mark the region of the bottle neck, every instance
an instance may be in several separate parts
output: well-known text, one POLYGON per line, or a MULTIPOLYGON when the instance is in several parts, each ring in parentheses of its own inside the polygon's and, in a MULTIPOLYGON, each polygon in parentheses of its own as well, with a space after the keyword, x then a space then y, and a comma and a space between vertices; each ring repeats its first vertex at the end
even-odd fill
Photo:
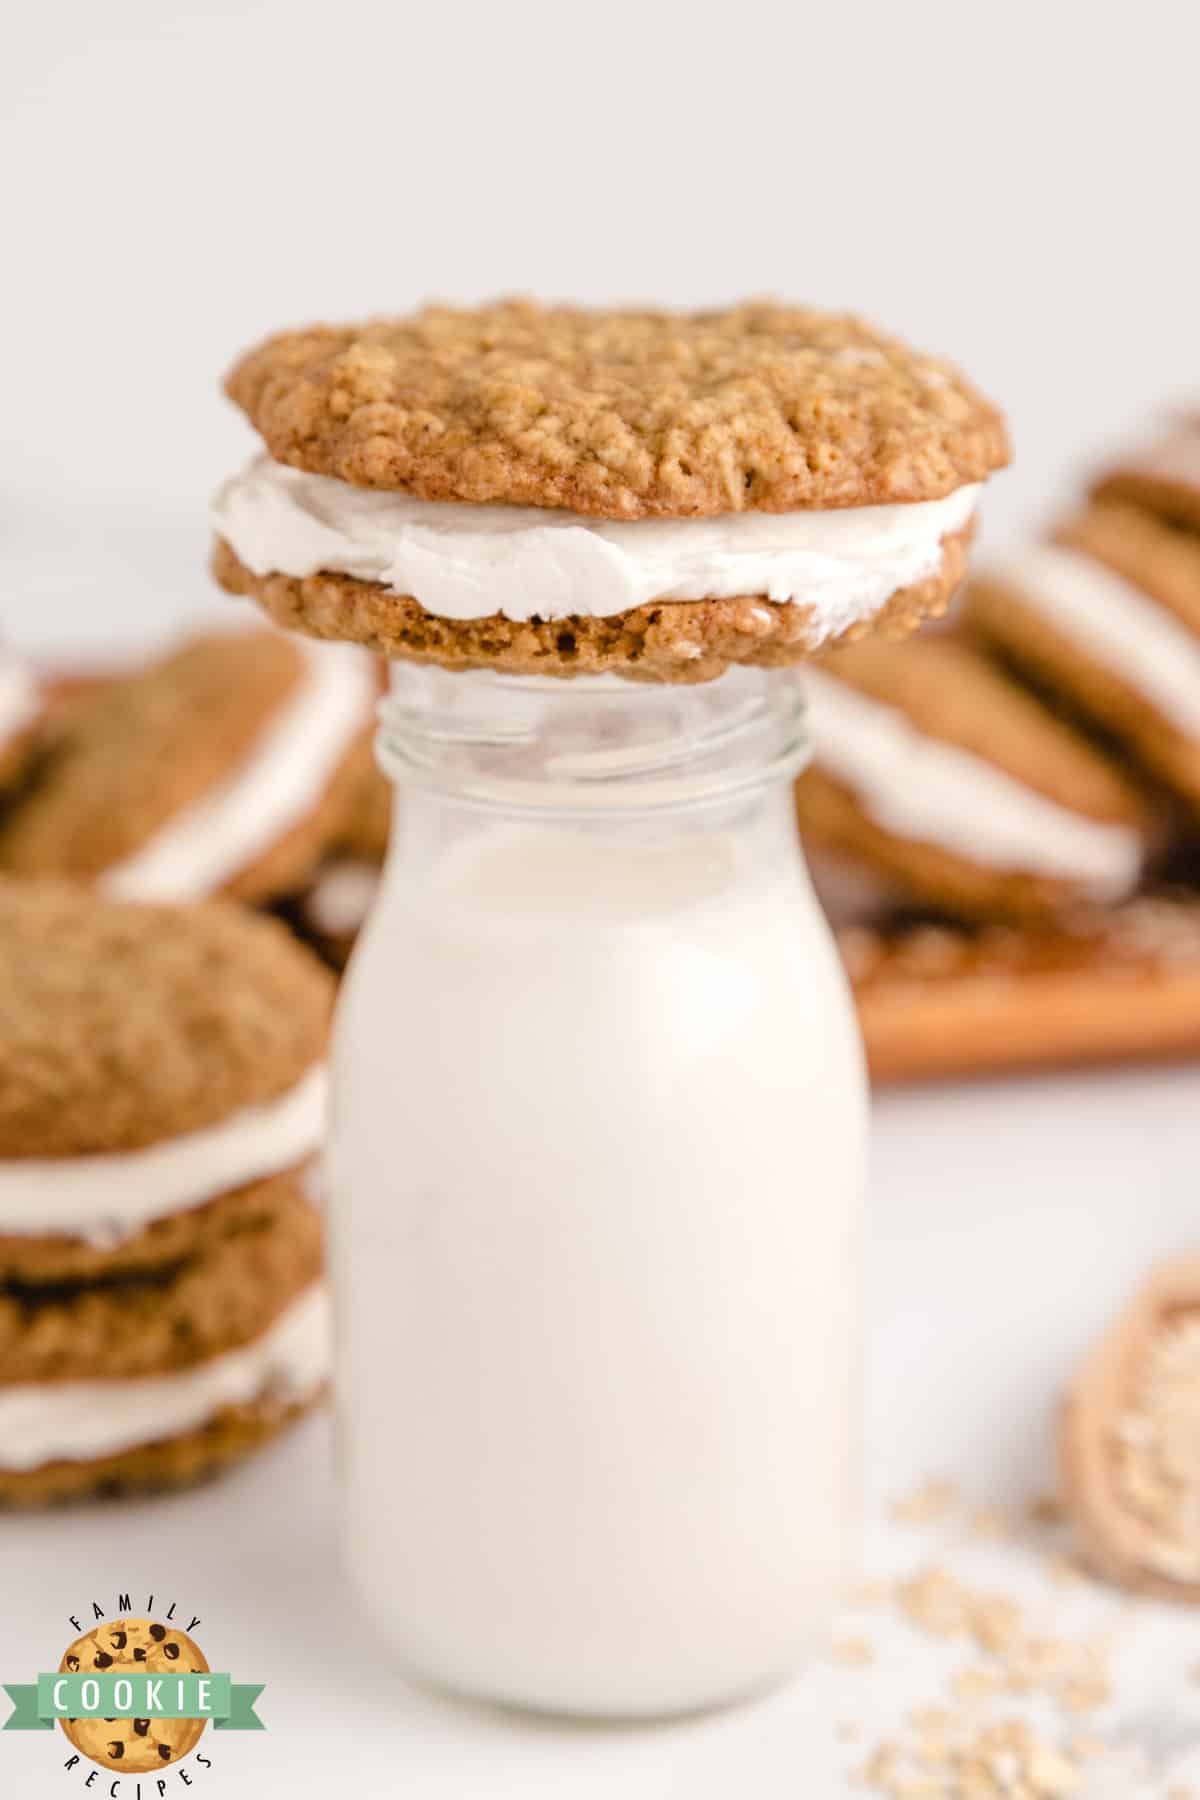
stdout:
POLYGON ((736 814, 749 800, 793 779, 809 756, 802 687, 797 673, 736 668, 715 681, 691 686, 631 682, 612 676, 579 677, 570 681, 473 671, 457 673, 398 662, 391 665, 389 694, 381 706, 377 751, 381 767, 397 784, 460 808, 549 819, 643 819, 656 814, 736 814))

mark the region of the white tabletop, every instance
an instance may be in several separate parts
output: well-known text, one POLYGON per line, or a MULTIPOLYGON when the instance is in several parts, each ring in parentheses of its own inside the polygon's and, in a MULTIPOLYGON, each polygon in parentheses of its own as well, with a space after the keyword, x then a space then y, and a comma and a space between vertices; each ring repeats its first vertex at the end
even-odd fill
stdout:
MULTIPOLYGON (((92 1598, 112 1612, 119 1590, 153 1591, 159 1609, 175 1598, 215 1666, 265 1684, 263 1735, 205 1736, 213 1767, 192 1770, 195 1790, 233 1800, 285 1790, 292 1800, 392 1796, 648 1800, 751 1794, 758 1800, 814 1800, 861 1791, 848 1778, 869 1743, 914 1705, 936 1702, 954 1653, 885 1618, 849 1615, 840 1631, 869 1639, 878 1655, 869 1669, 816 1666, 768 1699, 715 1717, 639 1730, 573 1727, 463 1707, 406 1686, 359 1614, 338 1570, 329 1423, 322 1418, 219 1486, 154 1502, 0 1520, 4 1679, 25 1680, 60 1651, 92 1598), (835 1727, 847 1719, 865 1725, 863 1744, 841 1743, 835 1727)), ((953 1476, 978 1501, 1017 1504, 1050 1485, 1054 1405, 1075 1359, 1150 1262, 1198 1238, 1195 1136, 1200 1070, 1174 1069, 884 1094, 876 1108, 869 1261, 868 1467, 872 1504, 864 1554, 868 1572, 894 1572, 946 1554, 995 1584, 1022 1587, 1035 1604, 1107 1617, 1120 1602, 1084 1587, 1065 1601, 1042 1575, 1043 1558, 1028 1544, 945 1550, 927 1530, 886 1521, 884 1502, 935 1471, 953 1476)), ((1123 1655, 1120 1700, 1101 1725, 1158 1736, 1164 1715, 1200 1735, 1200 1689, 1187 1675, 1200 1656, 1200 1619, 1172 1608, 1143 1607, 1123 1655)), ((83 1791, 79 1770, 64 1776, 61 1738, 11 1733, 0 1740, 0 1791, 33 1797, 83 1791)), ((136 1800, 126 1780, 118 1800, 136 1800)))

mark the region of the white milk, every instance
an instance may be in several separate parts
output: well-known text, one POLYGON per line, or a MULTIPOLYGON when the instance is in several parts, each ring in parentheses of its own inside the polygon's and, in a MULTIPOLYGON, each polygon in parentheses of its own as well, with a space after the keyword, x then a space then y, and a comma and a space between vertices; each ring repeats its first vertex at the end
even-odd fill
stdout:
POLYGON ((359 1591, 412 1672, 435 1683, 527 1707, 596 1715, 657 1715, 732 1699, 781 1677, 823 1640, 856 1534, 858 1245, 865 1109, 860 1047, 845 981, 797 854, 786 787, 761 805, 754 827, 631 843, 557 825, 476 825, 433 855, 394 848, 383 892, 344 988, 336 1059, 333 1229, 348 1552, 359 1591))

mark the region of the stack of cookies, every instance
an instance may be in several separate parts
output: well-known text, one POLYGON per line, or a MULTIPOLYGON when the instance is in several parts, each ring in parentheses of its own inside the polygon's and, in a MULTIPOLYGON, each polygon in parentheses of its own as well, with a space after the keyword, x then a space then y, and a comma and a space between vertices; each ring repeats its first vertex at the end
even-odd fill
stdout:
POLYGON ((1181 426, 1101 474, 1080 511, 972 579, 956 633, 892 651, 877 645, 835 652, 814 675, 811 700, 816 763, 798 786, 798 808, 818 879, 843 938, 876 1071, 891 1077, 1108 1055, 1200 1050, 1196 981, 1200 960, 1200 907, 1194 894, 1162 883, 1183 867, 1200 818, 1200 431, 1181 426))
POLYGON ((969 624, 998 654, 1113 742, 1194 814, 1200 814, 1200 434, 1177 432, 1117 464, 1094 484, 1087 507, 1058 526, 1048 543, 1030 546, 1003 562, 973 587, 967 611, 969 624))
POLYGON ((278 923, 219 901, 177 907, 108 900, 68 883, 0 880, 0 1471, 0 1501, 27 1504, 178 1484, 233 1462, 272 1437, 313 1403, 327 1378, 328 1338, 313 1172, 324 1131, 326 1043, 332 978, 278 923))

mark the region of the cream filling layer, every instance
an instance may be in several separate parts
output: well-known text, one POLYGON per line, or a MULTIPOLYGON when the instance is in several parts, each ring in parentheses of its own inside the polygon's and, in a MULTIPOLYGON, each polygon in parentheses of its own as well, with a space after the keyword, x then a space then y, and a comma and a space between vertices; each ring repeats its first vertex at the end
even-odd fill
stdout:
POLYGON ((39 692, 37 680, 30 669, 17 657, 4 653, 0 657, 0 748, 34 722, 39 708, 39 692))
POLYGON ((276 1174, 301 1162, 320 1148, 325 1134, 328 1085, 326 1065, 314 1065, 294 1087, 275 1100, 237 1112, 217 1124, 140 1149, 52 1159, 15 1159, 0 1163, 0 1236, 69 1236, 102 1248, 113 1247, 159 1218, 199 1205, 249 1182, 276 1174))
POLYGON ((343 573, 416 599, 430 614, 462 621, 499 614, 515 620, 611 616, 654 601, 691 601, 746 596, 810 605, 820 641, 877 612, 896 591, 933 575, 940 566, 942 538, 965 527, 976 507, 980 487, 969 484, 934 502, 772 514, 751 511, 712 518, 609 521, 548 509, 422 501, 406 494, 373 490, 292 469, 262 455, 220 489, 211 508, 214 528, 251 572, 301 578, 322 572, 343 573))
POLYGON ((301 641, 297 644, 305 660, 305 675, 297 689, 259 739, 250 756, 225 782, 171 819, 130 857, 106 870, 99 885, 114 897, 143 900, 183 900, 202 897, 219 889, 313 811, 355 737, 368 723, 378 688, 370 657, 352 644, 319 645, 301 641))
POLYGON ((1200 640, 1170 611, 1106 565, 1063 545, 1033 545, 996 564, 995 574, 1024 597, 1031 609, 1047 618, 1083 651, 1139 693, 1184 735, 1200 736, 1200 640))
POLYGON ((297 1298, 262 1336, 247 1345, 185 1370, 151 1378, 0 1386, 0 1468, 25 1472, 59 1460, 88 1461, 198 1430, 225 1407, 248 1404, 267 1398, 291 1405, 311 1398, 327 1378, 332 1364, 328 1296, 319 1283, 297 1298))
POLYGON ((1057 804, 976 755, 918 731, 906 715, 823 673, 808 671, 805 678, 815 762, 850 790, 867 813, 893 835, 937 846, 986 866, 1041 875, 1081 884, 1097 898, 1116 899, 1132 889, 1139 875, 1143 849, 1140 835, 1131 827, 1097 822, 1057 804))

